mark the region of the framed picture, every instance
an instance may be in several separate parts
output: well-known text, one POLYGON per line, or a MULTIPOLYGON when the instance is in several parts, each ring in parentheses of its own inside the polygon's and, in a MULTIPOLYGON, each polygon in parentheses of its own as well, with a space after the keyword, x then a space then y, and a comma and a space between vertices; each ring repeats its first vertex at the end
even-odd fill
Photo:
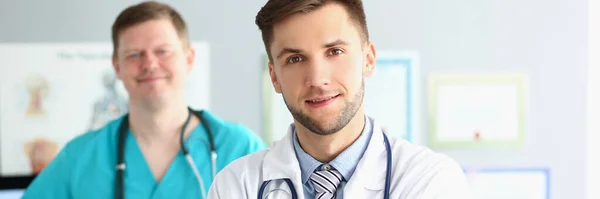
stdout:
MULTIPOLYGON (((85 42, 83 43, 20 43, 0 44, 0 57, 3 61, 0 70, 0 179, 12 185, 24 185, 10 188, 25 188, 29 181, 49 164, 67 142, 82 134, 99 129, 111 120, 116 119, 128 112, 128 95, 122 82, 117 77, 112 66, 112 44, 108 42, 85 42)), ((196 49, 196 57, 194 66, 188 79, 188 101, 191 107, 199 109, 209 107, 209 76, 208 44, 203 42, 193 42, 192 46, 196 49)))
POLYGON ((439 75, 431 75, 429 87, 429 106, 430 144, 434 147, 471 147, 494 146, 519 146, 523 143, 526 121, 526 81, 523 75, 439 75))
POLYGON ((420 116, 420 94, 419 90, 420 86, 420 76, 419 57, 417 52, 413 51, 381 51, 377 53, 376 63, 376 67, 372 75, 364 80, 365 82, 364 106, 366 114, 372 117, 388 136, 402 138, 411 142, 420 142, 420 128, 421 123, 420 116))
POLYGON ((504 199, 508 198, 513 199, 550 199, 550 170, 546 168, 487 168, 485 169, 479 169, 465 170, 465 171, 470 188, 473 194, 473 199, 504 199))

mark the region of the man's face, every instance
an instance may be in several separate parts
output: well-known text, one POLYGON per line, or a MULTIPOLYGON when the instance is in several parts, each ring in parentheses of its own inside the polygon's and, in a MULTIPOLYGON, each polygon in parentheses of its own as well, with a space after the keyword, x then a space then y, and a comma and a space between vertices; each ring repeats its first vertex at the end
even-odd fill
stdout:
POLYGON ((322 135, 332 134, 344 128, 362 107, 364 88, 364 83, 363 79, 371 74, 374 68, 375 58, 375 50, 372 44, 361 40, 359 29, 350 19, 344 7, 335 3, 330 3, 314 11, 304 14, 296 14, 274 25, 272 43, 269 50, 274 60, 269 63, 270 76, 275 89, 278 93, 282 93, 285 103, 296 121, 314 133, 322 135))
POLYGON ((117 50, 117 55, 113 60, 113 64, 118 77, 122 80, 129 93, 130 98, 137 99, 148 99, 170 97, 185 90, 185 80, 193 65, 194 51, 183 44, 170 20, 164 19, 150 20, 128 28, 120 34, 119 47, 117 50))

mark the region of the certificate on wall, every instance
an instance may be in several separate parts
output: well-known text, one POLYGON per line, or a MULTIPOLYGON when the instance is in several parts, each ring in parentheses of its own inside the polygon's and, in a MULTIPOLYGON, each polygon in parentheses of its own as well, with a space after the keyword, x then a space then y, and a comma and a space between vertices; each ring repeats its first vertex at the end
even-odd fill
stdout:
POLYGON ((471 190, 473 194, 473 199, 546 199, 550 199, 550 190, 549 186, 550 178, 549 170, 545 169, 487 169, 483 170, 478 170, 466 171, 467 179, 471 190))
POLYGON ((419 131, 419 111, 420 103, 418 90, 419 86, 419 60, 418 53, 410 51, 383 51, 377 53, 376 66, 375 70, 371 76, 365 79, 365 85, 364 106, 366 114, 374 118, 388 136, 403 138, 409 141, 416 141, 415 133, 419 131))
POLYGON ((498 145, 517 146, 523 143, 524 137, 526 110, 526 81, 524 76, 520 75, 431 75, 429 89, 430 137, 431 146, 442 147, 498 145))
MULTIPOLYGON (((101 128, 108 122, 121 116, 128 111, 128 95, 121 81, 116 77, 112 64, 112 43, 46 43, 6 44, 0 45, 0 56, 3 61, 0 70, 0 176, 26 176, 39 173, 55 156, 68 141, 81 134, 101 128)), ((195 43, 196 53, 196 62, 189 79, 188 89, 190 106, 197 108, 208 106, 208 45, 204 43, 195 43)))

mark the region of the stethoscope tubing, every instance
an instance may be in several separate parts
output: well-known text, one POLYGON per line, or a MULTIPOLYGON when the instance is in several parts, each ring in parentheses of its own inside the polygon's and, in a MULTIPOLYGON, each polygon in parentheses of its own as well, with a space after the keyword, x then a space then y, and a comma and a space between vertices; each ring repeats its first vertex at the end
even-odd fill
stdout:
MULTIPOLYGON (((391 145, 390 145, 388 137, 383 133, 385 147, 386 147, 387 156, 386 169, 386 178, 384 191, 384 199, 389 199, 390 192, 392 164, 392 156, 391 145)), ((292 199, 297 199, 297 194, 293 183, 290 179, 286 178, 284 179, 286 183, 289 188, 290 188, 292 199)), ((269 181, 264 181, 261 185, 258 192, 257 199, 262 199, 265 190, 267 186, 272 180, 267 180, 269 181)))

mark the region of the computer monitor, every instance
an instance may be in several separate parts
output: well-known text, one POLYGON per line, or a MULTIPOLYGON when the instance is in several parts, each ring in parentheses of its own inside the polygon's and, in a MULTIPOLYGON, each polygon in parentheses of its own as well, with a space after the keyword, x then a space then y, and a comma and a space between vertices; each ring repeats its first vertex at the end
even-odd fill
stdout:
POLYGON ((0 190, 0 198, 3 199, 20 199, 22 196, 25 190, 26 189, 7 189, 3 190, 0 190))
POLYGON ((35 177, 36 176, 1 176, 0 179, 0 199, 20 199, 28 186, 32 182, 35 177))

